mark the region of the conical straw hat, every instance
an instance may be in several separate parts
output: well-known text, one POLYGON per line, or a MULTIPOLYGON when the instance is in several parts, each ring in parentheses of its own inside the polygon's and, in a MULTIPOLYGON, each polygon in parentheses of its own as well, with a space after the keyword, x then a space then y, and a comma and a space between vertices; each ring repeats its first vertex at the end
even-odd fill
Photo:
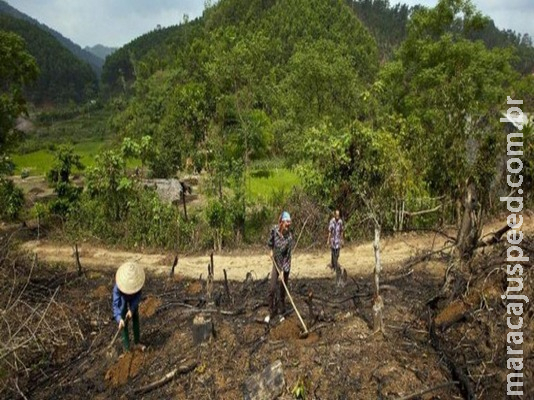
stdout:
POLYGON ((116 282, 119 289, 122 293, 127 294, 133 294, 141 290, 144 284, 145 280, 145 275, 144 270, 141 266, 134 262, 129 261, 121 265, 118 269, 116 273, 116 282))

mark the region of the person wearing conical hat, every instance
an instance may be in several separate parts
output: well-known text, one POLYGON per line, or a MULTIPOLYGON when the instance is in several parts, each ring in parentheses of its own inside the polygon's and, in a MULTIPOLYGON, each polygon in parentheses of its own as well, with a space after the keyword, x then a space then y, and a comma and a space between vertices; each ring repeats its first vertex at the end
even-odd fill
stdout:
POLYGON ((134 345, 143 351, 146 347, 140 343, 139 313, 138 308, 141 298, 141 290, 145 281, 145 274, 142 266, 134 262, 126 262, 119 267, 116 273, 112 304, 114 318, 119 325, 119 329, 122 329, 122 337, 124 349, 130 351, 130 344, 128 328, 128 321, 132 319, 134 345))

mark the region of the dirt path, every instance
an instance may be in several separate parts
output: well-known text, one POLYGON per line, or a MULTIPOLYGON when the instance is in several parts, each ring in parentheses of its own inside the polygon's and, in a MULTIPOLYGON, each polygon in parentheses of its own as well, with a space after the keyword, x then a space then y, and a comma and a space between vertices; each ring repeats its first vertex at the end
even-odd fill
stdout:
MULTIPOLYGON (((148 270, 158 273, 165 274, 169 273, 173 258, 171 254, 147 254, 101 248, 82 244, 79 248, 81 265, 95 269, 114 269, 124 261, 133 259, 138 261, 148 270)), ((232 280, 243 280, 249 270, 258 278, 265 276, 270 270, 270 261, 266 253, 230 254, 215 254, 214 260, 215 266, 215 280, 223 280, 223 269, 227 270, 228 278, 232 280)), ((419 251, 431 248, 434 235, 400 235, 382 241, 382 261, 385 269, 397 267, 419 251)), ((298 248, 293 258, 292 276, 315 278, 328 277, 333 275, 327 266, 330 260, 330 253, 327 247, 321 251, 306 252, 298 248)), ((349 246, 341 250, 340 263, 350 275, 371 273, 374 266, 374 256, 372 242, 349 246)), ((37 253, 38 257, 49 262, 66 263, 73 263, 73 251, 72 247, 51 242, 43 241, 30 241, 23 245, 24 249, 37 253)), ((209 258, 209 253, 204 256, 180 257, 176 273, 191 278, 198 278, 201 274, 206 275, 209 258)), ((439 246, 443 244, 443 240, 437 237, 435 245, 439 246)))
MULTIPOLYGON (((136 260, 149 270, 158 274, 169 274, 173 258, 173 254, 147 254, 139 252, 122 251, 81 244, 79 248, 81 265, 94 269, 114 269, 127 260, 136 260)), ((439 248, 445 244, 445 237, 428 233, 422 234, 404 233, 381 240, 381 258, 385 270, 393 270, 401 266, 411 257, 421 252, 439 248)), ((258 278, 266 276, 270 271, 271 266, 267 250, 263 253, 253 253, 245 251, 237 254, 215 254, 215 280, 223 280, 223 269, 226 269, 230 280, 243 280, 249 270, 258 278)), ((292 277, 320 278, 331 277, 332 273, 327 266, 330 260, 330 251, 326 246, 321 251, 307 251, 303 248, 297 249, 293 257, 292 277)), ((374 255, 371 241, 361 244, 348 246, 342 249, 339 263, 346 269, 349 276, 371 274, 374 266, 374 255)), ((73 249, 69 246, 47 241, 30 241, 23 245, 24 249, 37 253, 38 257, 49 262, 73 264, 73 249)), ((198 278, 201 274, 205 276, 207 271, 206 267, 209 262, 209 252, 204 256, 181 256, 175 273, 191 278, 198 278)), ((496 220, 486 226, 484 232, 491 232, 503 226, 506 218, 496 220)), ((529 212, 525 217, 523 230, 532 230, 532 216, 529 212)))

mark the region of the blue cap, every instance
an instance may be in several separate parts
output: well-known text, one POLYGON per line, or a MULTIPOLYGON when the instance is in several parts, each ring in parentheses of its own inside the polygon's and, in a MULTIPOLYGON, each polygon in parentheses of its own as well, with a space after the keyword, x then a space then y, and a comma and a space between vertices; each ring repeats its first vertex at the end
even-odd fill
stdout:
POLYGON ((284 211, 281 216, 281 221, 291 221, 291 218, 289 212, 285 211, 284 211))

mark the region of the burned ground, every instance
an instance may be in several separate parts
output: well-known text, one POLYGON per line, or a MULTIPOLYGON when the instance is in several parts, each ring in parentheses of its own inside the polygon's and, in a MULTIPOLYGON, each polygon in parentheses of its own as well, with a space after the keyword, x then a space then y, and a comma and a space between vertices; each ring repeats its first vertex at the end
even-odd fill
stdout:
MULTIPOLYGON (((453 302, 428 304, 441 289, 447 258, 429 261, 382 276, 386 335, 372 333, 372 289, 370 276, 351 276, 344 288, 335 288, 334 279, 306 279, 295 276, 290 281, 290 289, 311 333, 305 338, 300 338, 302 329, 295 313, 289 313, 284 320, 267 325, 261 321, 267 315, 266 298, 268 280, 263 278, 229 282, 229 296, 222 282, 214 282, 213 305, 206 300, 206 282, 175 276, 149 275, 140 308, 142 341, 149 347, 145 352, 135 351, 120 358, 108 359, 106 350, 117 328, 110 315, 112 272, 91 270, 80 276, 63 268, 47 266, 24 257, 4 257, 2 303, 16 306, 3 308, 2 334, 10 332, 8 344, 19 343, 20 347, 8 354, 2 350, 2 398, 61 399, 161 398, 242 399, 245 380, 279 359, 282 364, 286 388, 279 398, 296 398, 291 392, 296 385, 306 389, 307 399, 396 399, 457 380, 453 366, 465 377, 478 399, 502 399, 506 391, 506 309, 500 297, 506 288, 506 274, 502 271, 504 247, 498 246, 476 256, 469 275, 469 283, 453 302), (193 335, 193 319, 200 314, 212 319, 213 333, 209 340, 198 344, 193 335), (146 386, 163 378, 179 367, 184 368, 158 387, 146 391, 146 386), (17 327, 33 334, 25 345, 14 333, 17 327), (435 323, 435 336, 428 335, 432 319, 435 323), (312 304, 306 303, 311 292, 313 296, 312 304), (31 310, 42 310, 33 315, 31 310)), ((533 382, 532 311, 530 306, 525 317, 525 382, 533 382)), ((451 384, 414 398, 427 399, 450 399, 467 397, 460 384, 451 384)), ((525 293, 534 298, 531 265, 525 264, 525 293)), ((533 389, 527 385, 524 399, 534 398, 533 389)), ((525 241, 527 250, 532 254, 532 241, 525 241)), ((119 351, 122 345, 118 339, 114 345, 119 351)))

